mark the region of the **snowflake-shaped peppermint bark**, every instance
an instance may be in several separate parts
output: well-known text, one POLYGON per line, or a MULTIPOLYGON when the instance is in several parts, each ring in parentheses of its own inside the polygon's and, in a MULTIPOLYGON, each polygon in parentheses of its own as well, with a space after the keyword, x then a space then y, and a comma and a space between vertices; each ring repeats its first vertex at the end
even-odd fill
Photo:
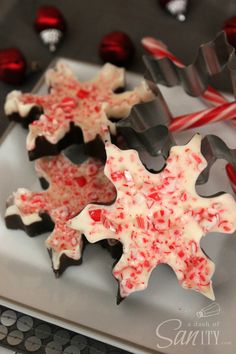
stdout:
POLYGON ((211 279, 214 269, 214 264, 203 252, 200 247, 200 240, 206 233, 215 231, 226 233, 233 233, 236 227, 236 203, 231 195, 225 194, 215 197, 203 198, 196 193, 195 184, 199 175, 206 166, 206 162, 200 152, 201 137, 197 134, 186 146, 176 146, 172 148, 164 170, 156 175, 147 171, 142 164, 136 151, 132 150, 122 151, 112 144, 106 145, 107 157, 105 173, 115 186, 117 190, 117 198, 114 204, 107 206, 87 205, 80 214, 68 222, 73 229, 82 232, 91 243, 102 239, 113 238, 120 241, 123 245, 123 255, 114 268, 113 273, 119 282, 120 288, 120 296, 124 298, 134 291, 146 289, 152 270, 159 264, 165 263, 172 267, 182 287, 198 291, 210 298, 214 298, 211 279))
POLYGON ((44 179, 49 182, 49 188, 44 191, 38 192, 32 192, 26 189, 20 188, 8 199, 5 217, 6 223, 9 228, 23 228, 29 235, 33 236, 46 231, 53 231, 46 241, 46 245, 50 253, 52 260, 53 268, 58 275, 65 266, 60 263, 66 258, 77 261, 81 259, 83 247, 83 241, 80 232, 70 229, 66 224, 67 220, 76 215, 91 201, 107 203, 113 201, 116 195, 115 189, 113 185, 104 174, 104 167, 100 161, 93 159, 89 159, 80 165, 76 165, 67 159, 64 155, 60 154, 55 157, 37 159, 35 166, 39 177, 44 179))
POLYGON ((110 140, 110 133, 115 134, 117 125, 108 118, 120 119, 128 116, 132 107, 136 104, 154 99, 154 95, 144 80, 139 86, 132 90, 121 93, 116 93, 113 91, 125 86, 125 70, 110 64, 105 64, 93 80, 85 82, 80 82, 66 65, 61 62, 57 65, 55 69, 50 69, 46 75, 46 81, 50 89, 50 93, 44 96, 40 96, 32 94, 23 94, 18 91, 11 92, 7 97, 5 105, 5 111, 8 116, 12 117, 16 113, 21 116, 22 120, 26 119, 33 107, 41 107, 44 113, 39 118, 29 125, 29 133, 27 139, 27 150, 31 151, 35 149, 37 144, 38 137, 46 139, 47 143, 56 144, 74 127, 79 127, 82 132, 84 143, 92 142, 98 135, 103 141, 110 140))

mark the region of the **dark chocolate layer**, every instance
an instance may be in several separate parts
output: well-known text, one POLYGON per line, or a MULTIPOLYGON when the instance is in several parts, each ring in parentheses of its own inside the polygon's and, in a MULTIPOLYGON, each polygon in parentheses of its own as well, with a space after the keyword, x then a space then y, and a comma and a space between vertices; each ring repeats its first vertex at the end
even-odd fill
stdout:
MULTIPOLYGON (((69 131, 64 135, 62 139, 55 144, 50 142, 43 136, 36 137, 35 146, 33 150, 28 151, 30 161, 32 161, 45 156, 53 156, 59 154, 61 151, 74 144, 83 144, 84 148, 86 154, 92 157, 100 159, 104 161, 106 160, 106 155, 105 150, 104 143, 98 134, 95 139, 86 143, 84 143, 82 129, 71 122, 69 131)), ((18 113, 13 113, 8 115, 8 119, 19 123, 26 129, 33 121, 38 120, 43 111, 42 107, 38 106, 34 106, 26 117, 22 118, 18 113)), ((111 137, 112 143, 116 143, 116 138, 113 134, 111 137)), ((117 121, 117 119, 114 120, 117 121)))
POLYGON ((16 214, 7 216, 5 218, 6 227, 10 229, 20 229, 25 231, 30 237, 34 237, 46 232, 53 231, 54 227, 54 224, 50 217, 47 213, 41 213, 40 216, 42 220, 34 222, 28 225, 25 225, 22 220, 20 216, 16 214))
MULTIPOLYGON (((90 156, 104 160, 106 157, 104 143, 99 135, 93 140, 85 144, 84 145, 83 136, 81 128, 77 126, 75 126, 73 122, 70 125, 70 129, 59 142, 55 144, 51 143, 43 136, 37 137, 35 143, 35 148, 29 151, 29 159, 32 161, 41 157, 46 156, 51 156, 59 154, 63 150, 69 146, 73 144, 83 144, 86 153, 90 156)), ((114 136, 113 139, 114 141, 114 136)))
POLYGON ((116 300, 117 305, 120 305, 121 302, 124 301, 125 298, 123 297, 121 297, 119 288, 119 284, 118 286, 117 297, 117 302, 116 300))
MULTIPOLYGON (((49 231, 53 231, 54 227, 54 224, 48 214, 44 213, 39 216, 43 219, 33 223, 29 225, 25 225, 19 215, 10 215, 5 218, 6 227, 10 229, 20 229, 26 232, 30 237, 34 237, 49 231)), ((78 260, 74 260, 70 258, 63 254, 60 260, 60 266, 57 270, 52 267, 56 277, 59 277, 69 266, 80 265, 82 262, 82 257, 78 260)), ((87 242, 83 239, 83 248, 82 253, 84 250, 87 242)), ((52 252, 49 250, 50 259, 51 258, 52 252)))
POLYGON ((107 249, 110 254, 111 254, 112 258, 116 260, 116 262, 120 259, 123 251, 123 247, 121 243, 119 241, 115 242, 112 246, 107 240, 102 240, 100 243, 103 248, 107 249))
POLYGON ((43 190, 44 189, 45 190, 49 188, 50 184, 49 183, 44 177, 40 177, 39 180, 40 184, 43 190))
MULTIPOLYGON (((79 260, 75 260, 68 257, 67 255, 63 254, 60 259, 60 262, 59 269, 55 269, 53 266, 53 262, 52 264, 52 268, 56 278, 59 278, 64 272, 68 267, 72 266, 81 265, 83 261, 83 255, 85 248, 88 243, 87 239, 83 236, 83 246, 81 252, 81 257, 79 260)), ((48 249, 49 256, 50 256, 52 262, 52 250, 50 249, 48 249)))
POLYGON ((33 106, 26 117, 21 117, 19 113, 15 112, 7 116, 7 117, 10 121, 14 121, 21 124, 24 128, 28 128, 29 124, 30 124, 34 121, 39 119, 40 115, 43 114, 43 110, 42 107, 38 106, 33 106))
MULTIPOLYGON (((70 258, 64 254, 63 254, 60 259, 60 262, 59 269, 55 269, 52 263, 52 268, 54 273, 57 279, 58 278, 64 273, 64 272, 68 267, 73 266, 77 266, 82 264, 82 256, 79 260, 75 260, 70 258)), ((48 250, 49 255, 52 262, 52 250, 48 250)))

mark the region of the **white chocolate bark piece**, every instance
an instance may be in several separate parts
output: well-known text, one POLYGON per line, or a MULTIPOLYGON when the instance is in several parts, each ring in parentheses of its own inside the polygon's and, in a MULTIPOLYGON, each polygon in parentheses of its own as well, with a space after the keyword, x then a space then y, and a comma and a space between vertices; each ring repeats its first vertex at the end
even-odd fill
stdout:
POLYGON ((183 288, 196 290, 209 298, 214 299, 211 279, 214 272, 214 264, 202 251, 200 245, 201 237, 210 232, 234 233, 236 226, 236 204, 234 199, 230 194, 225 194, 215 197, 202 198, 196 193, 195 184, 198 177, 206 166, 206 162, 200 151, 201 139, 200 135, 195 135, 187 145, 173 147, 166 162, 166 166, 163 171, 157 174, 152 174, 146 170, 139 159, 137 152, 133 150, 122 151, 110 143, 106 144, 107 160, 105 168, 105 174, 115 185, 117 192, 117 198, 113 205, 107 206, 90 204, 84 208, 80 214, 67 223, 70 227, 83 233, 90 242, 96 242, 105 238, 119 240, 123 245, 123 255, 114 268, 112 273, 119 282, 120 297, 124 298, 133 292, 145 289, 152 271, 156 266, 162 263, 168 264, 174 271, 180 284, 183 288))
POLYGON ((18 113, 22 118, 24 118, 28 115, 30 111, 35 105, 35 103, 24 103, 21 98, 22 98, 22 92, 17 90, 13 90, 7 95, 6 100, 4 106, 4 110, 6 115, 8 116, 14 113, 18 113))
POLYGON ((43 108, 43 113, 39 118, 29 125, 29 131, 27 139, 27 151, 34 150, 37 137, 45 137, 47 141, 53 144, 57 144, 65 135, 70 129, 72 123, 81 129, 85 143, 92 141, 99 135, 103 141, 110 140, 110 133, 116 134, 116 125, 109 118, 121 119, 128 116, 133 106, 138 103, 150 101, 154 99, 154 94, 143 80, 140 85, 132 90, 121 93, 115 93, 114 91, 125 86, 125 70, 108 63, 104 65, 95 78, 90 81, 81 82, 75 77, 70 69, 66 64, 59 62, 55 69, 50 69, 46 74, 46 82, 50 88, 50 93, 44 96, 40 96, 32 94, 25 94, 18 92, 12 92, 7 97, 5 105, 5 110, 6 114, 17 113, 24 119, 34 105, 43 108))
POLYGON ((32 192, 23 188, 18 189, 8 200, 5 216, 6 220, 11 216, 16 216, 20 218, 23 224, 27 227, 37 222, 42 221, 42 214, 48 214, 55 225, 53 231, 46 241, 46 245, 51 253, 53 268, 55 271, 59 270, 61 258, 63 254, 74 260, 80 260, 83 248, 83 241, 80 232, 71 229, 66 225, 66 221, 70 218, 76 215, 90 202, 112 202, 116 195, 115 188, 104 174, 103 165, 100 161, 93 159, 89 159, 80 165, 76 165, 69 161, 64 155, 60 154, 55 157, 43 158, 36 161, 35 167, 38 175, 49 182, 49 189, 39 192, 32 192))

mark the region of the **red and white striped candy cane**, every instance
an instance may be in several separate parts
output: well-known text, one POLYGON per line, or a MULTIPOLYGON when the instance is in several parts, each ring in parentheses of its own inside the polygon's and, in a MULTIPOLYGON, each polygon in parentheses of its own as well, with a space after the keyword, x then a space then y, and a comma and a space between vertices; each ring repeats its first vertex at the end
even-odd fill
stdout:
MULTIPOLYGON (((209 109, 187 115, 180 116, 173 120, 170 126, 170 131, 179 131, 199 126, 226 119, 230 119, 232 123, 236 126, 236 118, 235 103, 229 103, 227 99, 224 96, 211 86, 208 86, 201 98, 206 102, 217 108, 209 109)), ((184 66, 181 60, 180 60, 170 52, 165 44, 161 41, 151 37, 144 37, 141 42, 144 48, 147 52, 153 56, 158 59, 164 58, 166 57, 173 61, 178 67, 183 68, 184 66)), ((232 165, 228 164, 226 167, 226 171, 228 176, 231 183, 232 189, 236 195, 236 171, 234 170, 232 165)))
POLYGON ((181 131, 205 125, 206 124, 227 120, 231 120, 232 118, 236 116, 236 102, 229 102, 219 106, 215 107, 206 109, 190 114, 184 115, 174 118, 170 124, 169 128, 171 132, 177 131, 181 131))
MULTIPOLYGON (((151 37, 144 37, 141 42, 145 50, 154 57, 158 59, 167 58, 174 62, 177 66, 181 68, 185 67, 185 66, 181 61, 180 59, 175 56, 170 52, 165 44, 161 41, 151 37)), ((209 103, 214 106, 221 105, 227 102, 227 99, 220 93, 217 90, 210 86, 208 86, 208 87, 205 91, 202 97, 207 103, 209 103)))

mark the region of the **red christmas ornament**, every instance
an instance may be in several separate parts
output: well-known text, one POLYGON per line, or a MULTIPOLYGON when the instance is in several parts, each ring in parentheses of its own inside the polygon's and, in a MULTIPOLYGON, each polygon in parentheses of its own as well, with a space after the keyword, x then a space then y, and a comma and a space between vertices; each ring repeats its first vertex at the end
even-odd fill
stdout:
POLYGON ((127 66, 132 61, 135 51, 134 46, 130 38, 126 33, 118 31, 110 33, 103 37, 99 46, 99 54, 101 58, 104 62, 109 62, 118 66, 127 66))
POLYGON ((159 5, 160 3, 161 8, 168 12, 169 14, 175 17, 181 22, 185 21, 189 2, 188 0, 159 0, 159 5))
POLYGON ((21 84, 24 79, 26 71, 26 61, 21 51, 16 48, 8 48, 10 49, 6 49, 0 50, 0 80, 10 84, 17 85, 21 84))
POLYGON ((36 17, 34 24, 36 31, 39 35, 44 44, 48 46, 50 51, 53 52, 56 50, 58 45, 62 39, 66 30, 66 23, 64 18, 60 11, 56 7, 52 6, 40 6, 37 12, 36 17))
POLYGON ((223 30, 226 32, 227 38, 230 44, 235 48, 236 48, 236 17, 231 17, 233 18, 229 18, 224 24, 223 30))

